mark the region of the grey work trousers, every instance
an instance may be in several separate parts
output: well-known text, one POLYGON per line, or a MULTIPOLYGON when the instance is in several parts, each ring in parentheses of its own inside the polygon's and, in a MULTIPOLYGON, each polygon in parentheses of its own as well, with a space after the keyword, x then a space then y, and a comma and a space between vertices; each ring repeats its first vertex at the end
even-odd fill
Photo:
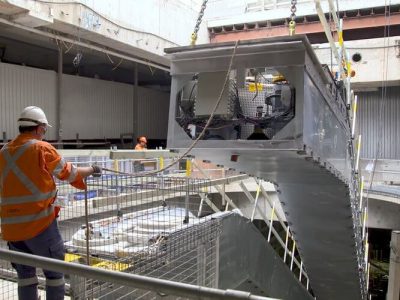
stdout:
MULTIPOLYGON (((32 254, 61 260, 64 260, 65 254, 64 244, 57 225, 57 221, 55 219, 52 224, 44 231, 35 237, 28 240, 8 243, 10 250, 32 254)), ((35 267, 12 263, 18 275, 18 292, 19 300, 38 300, 38 291, 37 289, 38 281, 35 267)), ((46 300, 59 300, 64 299, 65 289, 64 275, 61 273, 48 270, 42 270, 46 278, 46 300)))

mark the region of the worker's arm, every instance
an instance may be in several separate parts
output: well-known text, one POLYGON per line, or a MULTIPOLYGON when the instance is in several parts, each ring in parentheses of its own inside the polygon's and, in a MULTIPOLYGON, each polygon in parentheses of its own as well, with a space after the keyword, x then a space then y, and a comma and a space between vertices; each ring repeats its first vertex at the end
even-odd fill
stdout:
POLYGON ((96 176, 101 176, 101 170, 98 166, 92 167, 77 167, 60 156, 56 149, 51 145, 47 143, 41 143, 42 150, 44 162, 48 171, 60 180, 67 181, 73 186, 79 189, 83 189, 87 188, 83 180, 86 176, 93 175, 96 171, 96 176))
POLYGON ((86 167, 77 167, 77 170, 80 175, 84 178, 88 176, 92 175, 95 177, 99 177, 101 174, 101 168, 97 166, 93 165, 94 166, 86 167))

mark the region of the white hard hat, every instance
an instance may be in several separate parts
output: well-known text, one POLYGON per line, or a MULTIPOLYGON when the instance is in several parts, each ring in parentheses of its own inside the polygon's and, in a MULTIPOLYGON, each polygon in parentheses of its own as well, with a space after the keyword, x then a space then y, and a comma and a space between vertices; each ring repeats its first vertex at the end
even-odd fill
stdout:
POLYGON ((40 124, 45 124, 50 127, 52 127, 48 122, 45 114, 42 109, 36 106, 28 106, 22 111, 18 120, 18 125, 24 127, 42 125, 40 124))

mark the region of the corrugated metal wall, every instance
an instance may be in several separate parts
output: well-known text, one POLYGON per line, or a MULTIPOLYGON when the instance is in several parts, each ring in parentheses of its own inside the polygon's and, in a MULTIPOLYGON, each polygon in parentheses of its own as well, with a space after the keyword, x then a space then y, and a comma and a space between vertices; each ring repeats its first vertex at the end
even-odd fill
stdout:
MULTIPOLYGON (((139 109, 138 128, 133 128, 134 109, 133 100, 133 86, 126 84, 68 75, 63 76, 61 112, 62 132, 62 139, 75 139, 77 132, 81 139, 119 138, 121 133, 133 133, 137 135, 145 135, 152 139, 166 139, 167 135, 169 100, 169 94, 145 88, 138 88, 139 109)), ((5 131, 8 138, 14 138, 18 133, 16 120, 20 112, 25 106, 34 105, 41 106, 46 113, 50 123, 56 124, 55 116, 56 110, 56 72, 0 63, 0 134, 5 131)), ((48 131, 47 139, 56 139, 56 134, 53 129, 48 131)))
POLYGON ((361 158, 375 158, 379 140, 380 142, 380 154, 378 158, 393 159, 400 159, 400 149, 399 145, 400 137, 400 87, 387 87, 385 100, 382 99, 382 88, 375 92, 368 92, 358 93, 358 127, 359 131, 362 135, 362 145, 361 158), (380 109, 382 101, 384 105, 382 113, 382 125, 379 117, 380 109))
MULTIPOLYGON (((0 63, 0 139, 2 139, 2 133, 5 132, 8 138, 14 138, 18 133, 17 123, 16 120, 24 107, 31 105, 35 105, 40 107, 47 113, 47 117, 50 124, 55 124, 55 116, 56 108, 55 104, 56 94, 56 76, 55 72, 8 64, 0 63)), ((49 130, 49 139, 56 139, 56 133, 49 130)))
POLYGON ((114 82, 98 80, 75 76, 63 75, 61 116, 63 132, 63 139, 74 139, 78 132, 81 139, 119 138, 120 133, 126 133, 133 132, 133 86, 114 82))
POLYGON ((144 135, 150 138, 159 139, 166 139, 167 135, 168 124, 169 106, 169 93, 162 93, 154 90, 146 89, 139 88, 138 92, 139 104, 138 134, 139 135, 144 135))

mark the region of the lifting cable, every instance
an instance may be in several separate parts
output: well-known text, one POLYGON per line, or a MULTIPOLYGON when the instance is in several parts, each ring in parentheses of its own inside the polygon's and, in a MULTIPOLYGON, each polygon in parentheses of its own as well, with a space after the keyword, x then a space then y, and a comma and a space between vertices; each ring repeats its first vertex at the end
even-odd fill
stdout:
POLYGON ((200 25, 202 21, 202 19, 204 15, 204 11, 205 11, 208 0, 204 0, 201 6, 201 7, 196 23, 193 33, 191 35, 191 46, 194 46, 196 43, 198 35, 197 34, 200 28, 200 25))
POLYGON ((297 8, 296 9, 297 1, 298 0, 291 0, 291 8, 290 10, 291 12, 289 26, 289 36, 291 36, 295 35, 296 23, 295 21, 297 8))
POLYGON ((229 80, 230 75, 232 68, 233 62, 239 42, 239 39, 235 43, 232 54, 230 60, 229 66, 226 74, 224 82, 217 101, 216 102, 208 119, 206 124, 203 129, 199 135, 189 148, 173 162, 163 168, 159 170, 143 173, 138 174, 136 173, 130 173, 118 171, 111 169, 106 168, 102 168, 103 170, 118 174, 131 176, 138 177, 142 177, 156 174, 168 169, 180 161, 195 147, 198 142, 204 135, 209 126, 220 103, 225 90, 229 80))

